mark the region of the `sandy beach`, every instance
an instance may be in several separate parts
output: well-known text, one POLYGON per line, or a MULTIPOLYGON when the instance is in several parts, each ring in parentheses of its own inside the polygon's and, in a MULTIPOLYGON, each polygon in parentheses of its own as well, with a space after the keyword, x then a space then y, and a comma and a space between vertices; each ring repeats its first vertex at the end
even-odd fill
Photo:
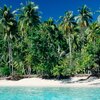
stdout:
POLYGON ((92 81, 88 82, 89 81, 78 82, 76 81, 80 79, 84 79, 87 77, 81 77, 83 78, 77 77, 75 77, 71 79, 71 83, 70 81, 66 79, 67 80, 52 80, 48 79, 34 78, 27 78, 16 81, 6 80, 0 80, 0 87, 4 87, 7 86, 11 87, 15 86, 18 87, 16 86, 31 87, 100 87, 100 79, 96 79, 92 81))

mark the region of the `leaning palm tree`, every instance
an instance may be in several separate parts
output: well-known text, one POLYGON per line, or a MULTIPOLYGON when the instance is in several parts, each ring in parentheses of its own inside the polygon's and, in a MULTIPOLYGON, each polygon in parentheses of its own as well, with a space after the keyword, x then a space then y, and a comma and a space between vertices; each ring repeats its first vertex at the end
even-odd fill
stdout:
POLYGON ((64 17, 62 17, 62 19, 61 24, 60 24, 64 32, 68 37, 69 53, 70 61, 70 66, 72 66, 72 37, 71 39, 73 32, 73 30, 76 24, 74 18, 72 11, 69 11, 65 13, 64 17))
POLYGON ((2 32, 4 36, 4 40, 6 40, 8 44, 8 57, 9 61, 8 59, 9 70, 10 68, 10 72, 13 76, 13 53, 12 49, 13 45, 12 47, 13 41, 15 39, 17 32, 17 23, 14 17, 14 15, 11 11, 10 8, 9 8, 6 6, 4 6, 3 10, 1 7, 0 10, 0 23, 2 26, 2 32))

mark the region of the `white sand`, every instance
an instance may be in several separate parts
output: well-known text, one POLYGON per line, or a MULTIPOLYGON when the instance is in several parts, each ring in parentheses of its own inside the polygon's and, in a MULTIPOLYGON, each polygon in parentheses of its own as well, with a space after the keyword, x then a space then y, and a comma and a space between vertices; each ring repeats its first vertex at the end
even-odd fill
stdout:
POLYGON ((72 80, 70 81, 75 83, 68 83, 68 80, 50 80, 38 78, 27 78, 17 81, 2 80, 0 80, 0 87, 4 86, 2 87, 9 86, 13 86, 11 87, 15 86, 17 87, 17 86, 32 87, 100 87, 100 79, 95 79, 94 81, 88 82, 79 83, 79 82, 74 82, 76 81, 80 79, 84 79, 87 77, 80 77, 82 78, 78 77, 75 77, 71 79, 72 80))

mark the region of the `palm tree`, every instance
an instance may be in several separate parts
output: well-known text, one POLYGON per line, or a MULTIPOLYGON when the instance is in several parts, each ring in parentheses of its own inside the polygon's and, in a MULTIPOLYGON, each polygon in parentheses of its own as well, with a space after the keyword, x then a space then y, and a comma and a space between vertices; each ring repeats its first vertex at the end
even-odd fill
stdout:
POLYGON ((64 17, 62 17, 62 20, 61 25, 62 29, 64 32, 68 37, 69 53, 70 61, 70 66, 72 66, 72 41, 71 37, 72 39, 73 30, 76 24, 72 11, 69 11, 65 13, 64 17))
POLYGON ((86 31, 87 35, 87 40, 88 42, 86 46, 88 46, 86 48, 88 52, 92 57, 93 64, 91 61, 91 66, 88 66, 91 68, 89 68, 91 72, 92 70, 92 73, 97 72, 94 74, 98 74, 98 72, 96 70, 100 69, 99 65, 100 67, 100 62, 99 64, 100 60, 99 57, 100 57, 99 53, 100 55, 99 51, 100 53, 100 47, 99 49, 100 45, 100 27, 99 23, 95 22, 93 22, 87 29, 86 31))
POLYGON ((82 28, 83 27, 89 26, 89 23, 92 22, 93 17, 92 19, 92 13, 89 8, 85 5, 83 5, 82 8, 79 8, 78 12, 79 10, 79 14, 76 18, 78 24, 79 22, 79 26, 80 24, 82 28))
POLYGON ((8 60, 9 58, 8 63, 9 66, 10 72, 13 76, 13 51, 12 50, 13 46, 12 45, 14 40, 15 40, 17 33, 17 23, 14 17, 14 14, 9 10, 11 9, 6 6, 4 6, 3 10, 1 7, 0 10, 0 22, 2 26, 3 29, 2 32, 4 35, 4 41, 5 39, 8 43, 8 58, 9 56, 8 60))
POLYGON ((79 15, 76 17, 75 17, 78 24, 79 24, 80 28, 80 33, 81 31, 80 38, 81 40, 82 38, 82 43, 81 43, 83 47, 85 44, 85 31, 86 29, 92 21, 93 17, 92 19, 92 13, 89 8, 85 5, 83 5, 82 8, 79 8, 78 12, 79 10, 79 15))
POLYGON ((18 15, 19 23, 18 21, 19 27, 19 32, 21 33, 21 37, 22 41, 21 39, 22 49, 22 55, 24 52, 24 62, 26 63, 24 63, 26 68, 28 72, 25 73, 28 73, 30 76, 31 72, 31 63, 29 62, 32 62, 32 54, 30 50, 31 50, 32 44, 32 39, 31 41, 32 35, 33 30, 34 32, 35 27, 37 27, 39 25, 40 21, 40 19, 38 11, 38 6, 35 5, 34 2, 32 2, 28 1, 26 5, 22 4, 22 7, 16 11, 18 11, 18 15), (28 58, 30 59, 27 59, 28 58))
POLYGON ((99 39, 100 25, 96 22, 92 23, 86 31, 87 35, 87 39, 89 43, 93 43, 93 46, 96 47, 96 40, 100 40, 99 39))
POLYGON ((31 26, 36 26, 40 23, 40 19, 38 11, 38 6, 34 4, 36 3, 28 1, 25 6, 23 3, 22 6, 19 10, 18 8, 18 13, 19 23, 20 31, 24 32, 25 34, 26 30, 27 30, 31 28, 33 27, 31 26))

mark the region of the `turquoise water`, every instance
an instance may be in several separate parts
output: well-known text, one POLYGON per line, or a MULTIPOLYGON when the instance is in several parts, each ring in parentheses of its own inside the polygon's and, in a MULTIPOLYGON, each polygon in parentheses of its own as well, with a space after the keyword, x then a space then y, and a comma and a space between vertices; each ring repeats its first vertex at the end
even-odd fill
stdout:
POLYGON ((100 88, 40 88, 22 87, 24 88, 20 87, 0 87, 0 100, 100 100, 100 88))

